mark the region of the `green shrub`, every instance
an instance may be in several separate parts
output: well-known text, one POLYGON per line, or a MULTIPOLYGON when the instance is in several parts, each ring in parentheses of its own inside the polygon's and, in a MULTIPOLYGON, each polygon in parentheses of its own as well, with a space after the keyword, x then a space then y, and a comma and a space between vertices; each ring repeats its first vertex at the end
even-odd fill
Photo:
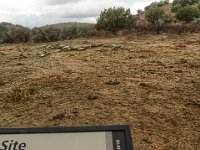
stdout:
POLYGON ((198 8, 191 6, 188 6, 184 7, 178 10, 175 17, 176 17, 177 20, 187 22, 187 23, 192 21, 196 18, 200 17, 200 10, 198 8))
POLYGON ((106 9, 105 10, 101 12, 100 16, 97 20, 96 29, 99 30, 110 31, 115 34, 118 31, 122 29, 130 29, 134 26, 135 22, 135 20, 133 16, 130 11, 130 9, 124 9, 123 7, 115 8, 116 7, 112 8, 106 9))
POLYGON ((137 12, 137 14, 141 14, 143 11, 144 10, 138 9, 137 12))
POLYGON ((162 8, 158 7, 153 7, 145 11, 145 17, 149 23, 150 22, 153 26, 154 25, 156 29, 158 34, 160 33, 160 31, 164 25, 165 21, 165 12, 162 8))
POLYGON ((44 42, 48 41, 46 34, 47 33, 43 30, 38 28, 34 28, 33 30, 32 28, 31 36, 31 40, 35 42, 44 42))
POLYGON ((199 1, 197 8, 198 7, 199 10, 200 8, 200 3, 199 1))
POLYGON ((172 6, 171 11, 173 12, 177 12, 181 7, 182 9, 182 5, 178 3, 178 4, 172 6))
POLYGON ((193 5, 199 2, 200 0, 174 0, 172 4, 173 6, 179 4, 183 7, 189 5, 193 5))
POLYGON ((161 7, 165 5, 168 5, 169 4, 169 0, 162 0, 158 2, 153 2, 149 5, 145 7, 145 11, 146 10, 156 7, 161 7))

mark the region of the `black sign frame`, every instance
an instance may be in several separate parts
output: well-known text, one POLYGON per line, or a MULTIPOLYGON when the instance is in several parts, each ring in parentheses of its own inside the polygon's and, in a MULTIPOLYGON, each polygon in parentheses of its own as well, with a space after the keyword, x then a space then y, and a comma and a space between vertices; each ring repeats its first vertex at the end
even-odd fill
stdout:
POLYGON ((114 150, 133 150, 133 145, 131 135, 131 131, 129 126, 127 125, 115 125, 113 126, 91 126, 73 127, 48 127, 30 128, 0 128, 0 134, 30 134, 49 133, 60 133, 85 132, 112 132, 113 134, 113 140, 114 150), (116 144, 114 144, 114 140, 119 139, 121 138, 123 142, 123 144, 125 148, 118 148, 117 149, 116 144))

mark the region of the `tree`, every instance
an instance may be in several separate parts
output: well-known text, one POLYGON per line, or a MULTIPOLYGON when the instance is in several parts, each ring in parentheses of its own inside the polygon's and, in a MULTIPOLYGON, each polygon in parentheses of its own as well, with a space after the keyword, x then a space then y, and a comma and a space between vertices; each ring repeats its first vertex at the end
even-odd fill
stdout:
POLYGON ((145 11, 145 17, 149 23, 150 22, 153 26, 154 25, 156 29, 158 34, 160 33, 160 31, 164 25, 165 21, 165 12, 162 8, 158 7, 153 7, 145 11))
POLYGON ((61 29, 54 27, 50 27, 43 29, 46 34, 46 39, 47 37, 48 41, 56 41, 60 40, 61 29))
POLYGON ((143 11, 144 10, 138 9, 137 12, 137 14, 141 14, 143 11))
POLYGON ((199 1, 197 8, 198 7, 199 10, 200 8, 200 3, 199 1))
POLYGON ((32 41, 37 42, 44 42, 48 41, 48 39, 46 35, 46 32, 43 30, 39 28, 33 28, 31 34, 32 41))
POLYGON ((192 21, 196 18, 200 17, 200 10, 198 8, 191 6, 187 6, 185 7, 184 7, 178 10, 178 11, 175 16, 177 20, 186 22, 187 23, 191 22, 192 21))
POLYGON ((130 29, 134 26, 135 22, 135 20, 133 16, 130 11, 130 9, 124 9, 123 7, 115 8, 115 7, 113 8, 105 9, 105 10, 101 12, 100 16, 97 20, 96 29, 99 30, 111 31, 112 33, 116 34, 116 32, 122 29, 130 29))
POLYGON ((200 2, 200 0, 174 0, 172 4, 172 12, 176 12, 181 8, 186 7, 184 6, 194 5, 200 2))

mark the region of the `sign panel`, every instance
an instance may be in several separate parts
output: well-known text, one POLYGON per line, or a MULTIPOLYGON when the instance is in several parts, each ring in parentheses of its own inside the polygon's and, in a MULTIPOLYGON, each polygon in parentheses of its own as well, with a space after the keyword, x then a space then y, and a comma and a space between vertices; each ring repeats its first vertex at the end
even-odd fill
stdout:
POLYGON ((4 128, 0 128, 0 150, 133 150, 132 142, 131 137, 130 130, 128 126, 95 126, 93 127, 79 127, 57 128, 4 128))

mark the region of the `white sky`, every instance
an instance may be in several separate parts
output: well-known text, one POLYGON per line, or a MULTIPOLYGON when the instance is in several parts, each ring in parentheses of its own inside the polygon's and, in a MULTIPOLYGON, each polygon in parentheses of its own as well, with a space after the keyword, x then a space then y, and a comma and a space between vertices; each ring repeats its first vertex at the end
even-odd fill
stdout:
POLYGON ((63 22, 84 22, 95 23, 97 18, 100 14, 100 12, 106 8, 117 6, 121 6, 126 8, 130 8, 133 14, 139 9, 142 9, 149 4, 154 1, 160 1, 158 0, 0 0, 0 22, 10 22, 16 24, 20 24, 29 27, 40 26, 48 24, 63 22))

